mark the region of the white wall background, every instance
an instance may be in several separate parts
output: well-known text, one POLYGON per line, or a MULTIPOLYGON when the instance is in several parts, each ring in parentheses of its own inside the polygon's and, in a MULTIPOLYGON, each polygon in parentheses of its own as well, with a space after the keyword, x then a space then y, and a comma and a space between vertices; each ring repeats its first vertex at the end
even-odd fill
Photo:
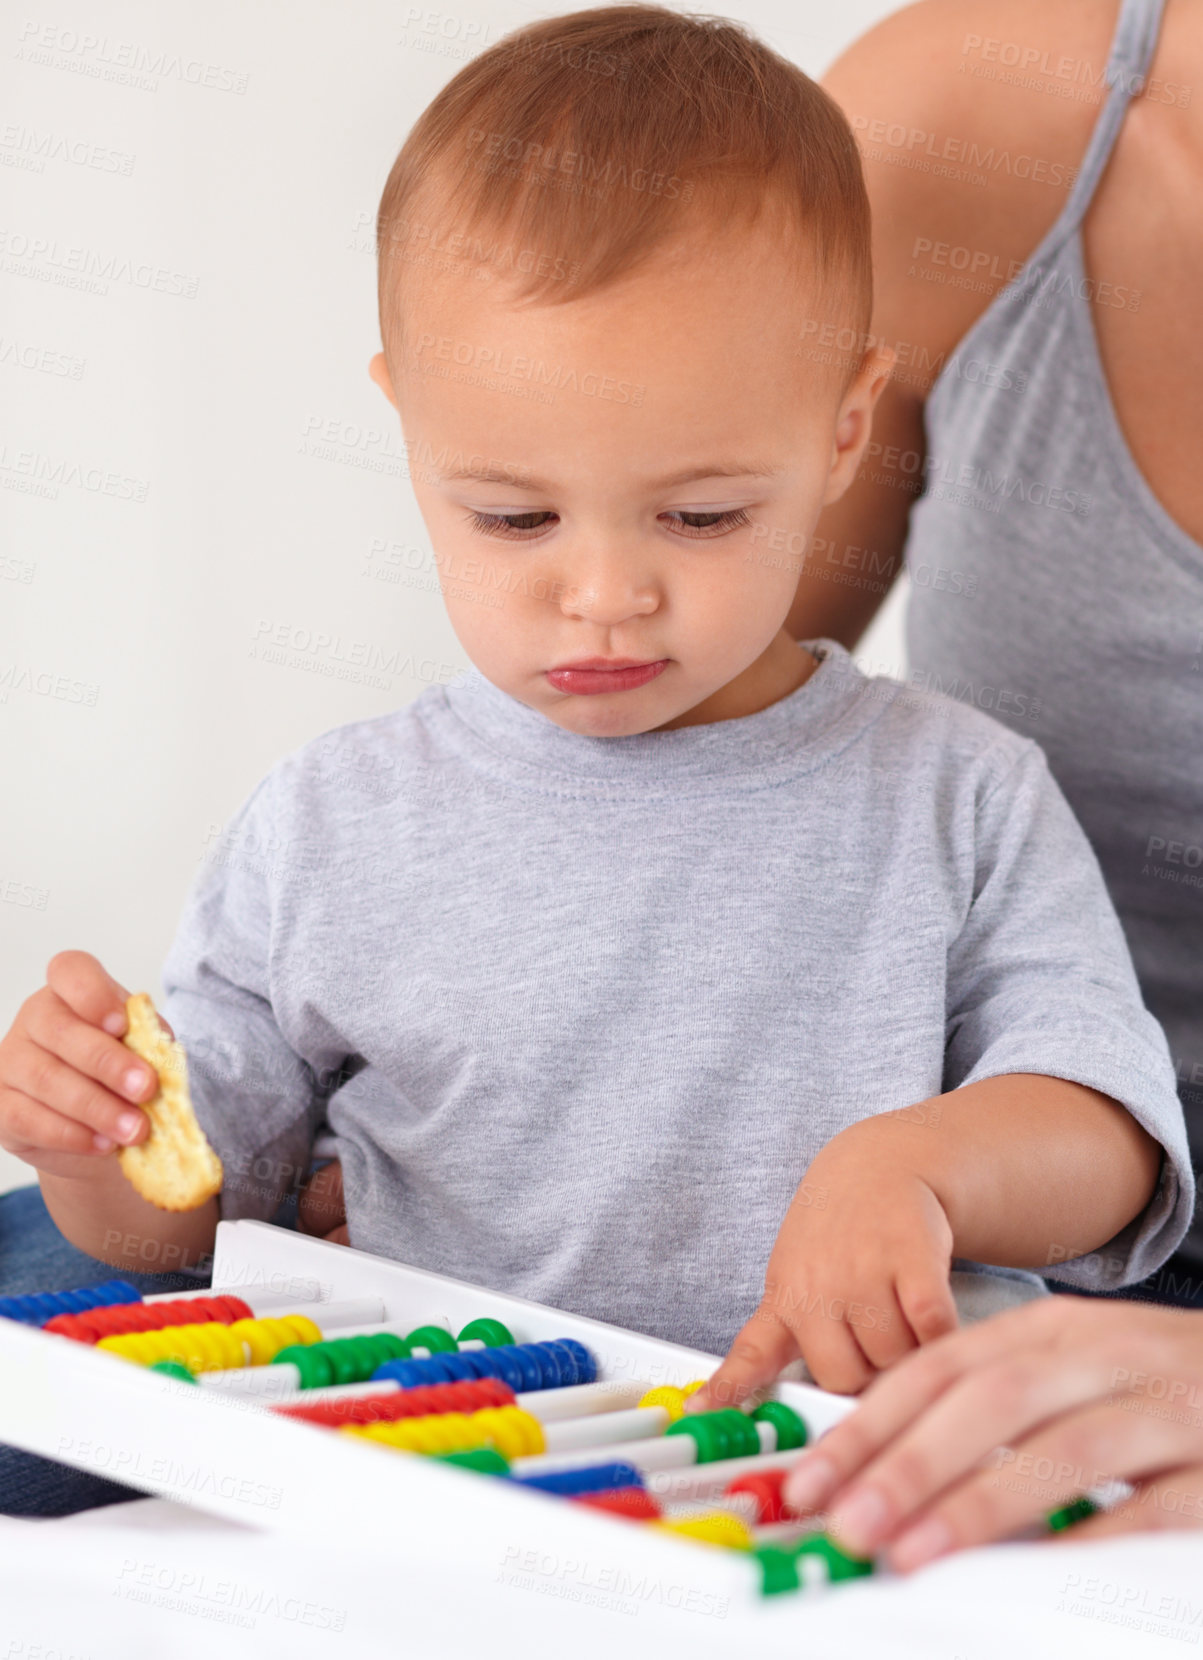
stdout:
MULTIPOLYGON (((464 659, 435 591, 374 581, 371 548, 382 539, 426 551, 425 531, 403 474, 399 427, 365 369, 377 345, 373 224, 382 183, 412 121, 465 61, 507 31, 553 10, 494 0, 449 0, 458 12, 364 0, 342 10, 331 0, 211 0, 202 8, 134 0, 72 0, 65 8, 9 8, 0 30, 0 785, 0 1032, 43 978, 49 957, 68 946, 93 951, 126 986, 160 996, 159 970, 206 842, 279 756, 325 730, 406 704, 426 683, 396 675, 365 684, 345 662, 355 644, 460 667, 464 659), (283 666, 250 655, 257 638, 281 623, 332 635, 341 643, 283 666), (313 454, 311 439, 331 422, 343 435, 329 453, 313 454)), ((814 76, 896 0, 740 0, 722 7, 814 76)), ((873 660, 902 663, 902 584, 863 646, 873 660)), ((0 1152, 0 1190, 33 1180, 32 1169, 0 1152)))

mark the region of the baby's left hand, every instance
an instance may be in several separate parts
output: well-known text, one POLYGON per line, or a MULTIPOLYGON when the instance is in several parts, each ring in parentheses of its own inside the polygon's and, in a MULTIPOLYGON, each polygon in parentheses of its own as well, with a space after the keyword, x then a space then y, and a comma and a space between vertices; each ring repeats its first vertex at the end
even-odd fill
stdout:
POLYGON ((749 1394, 774 1381, 781 1369, 800 1353, 819 1386, 838 1393, 854 1393, 913 1348, 954 1330, 959 1322, 949 1280, 954 1236, 943 1206, 924 1177, 900 1158, 897 1138, 876 1130, 870 1118, 835 1136, 811 1164, 780 1229, 769 1262, 763 1299, 706 1387, 690 1398, 690 1411, 741 1404, 749 1394))

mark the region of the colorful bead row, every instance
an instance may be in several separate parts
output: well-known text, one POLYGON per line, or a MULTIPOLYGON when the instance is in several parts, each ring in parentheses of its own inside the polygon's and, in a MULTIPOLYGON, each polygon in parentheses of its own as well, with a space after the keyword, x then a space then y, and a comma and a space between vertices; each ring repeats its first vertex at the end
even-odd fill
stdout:
POLYGON ((428 1386, 379 1394, 341 1397, 311 1404, 279 1404, 270 1409, 277 1414, 329 1427, 391 1421, 440 1413, 468 1413, 485 1408, 515 1404, 515 1392, 499 1378, 488 1377, 451 1384, 428 1386))
POLYGON ((373 1381, 391 1381, 403 1388, 460 1381, 476 1377, 493 1376, 502 1378, 516 1392, 563 1387, 596 1381, 596 1362, 587 1349, 573 1338, 526 1344, 513 1344, 451 1354, 437 1354, 425 1359, 402 1359, 390 1361, 373 1372, 373 1381))
POLYGON ((603 1464, 550 1472, 541 1475, 512 1477, 514 1484, 566 1497, 644 1490, 642 1473, 631 1464, 619 1460, 603 1464))
POLYGON ((380 1369, 387 1361, 405 1359, 409 1354, 408 1341, 393 1333, 380 1332, 355 1336, 323 1340, 282 1348, 273 1358, 274 1363, 296 1367, 302 1389, 320 1388, 343 1384, 364 1382, 379 1374, 380 1369))
POLYGON ((442 1327, 431 1325, 416 1328, 405 1337, 386 1331, 325 1340, 295 1351, 280 1352, 275 1358, 278 1363, 295 1365, 302 1390, 369 1381, 386 1362, 408 1362, 421 1367, 426 1361, 412 1358, 414 1349, 428 1349, 433 1360, 437 1357, 442 1370, 457 1366, 462 1377, 485 1375, 464 1363, 458 1346, 469 1341, 513 1345, 512 1335, 502 1322, 488 1317, 470 1321, 456 1337, 442 1327))
POLYGON ((253 1311, 246 1302, 234 1295, 225 1294, 155 1302, 137 1302, 99 1308, 76 1314, 61 1314, 46 1322, 44 1330, 92 1345, 107 1336, 193 1324, 216 1322, 226 1324, 239 1320, 253 1318, 253 1311))
POLYGON ((378 1442, 398 1450, 422 1454, 461 1452, 491 1445, 507 1459, 531 1456, 544 1452, 545 1446, 542 1424, 530 1414, 514 1405, 484 1409, 470 1414, 446 1413, 394 1422, 344 1426, 338 1433, 378 1442))
POLYGON ((102 1338, 95 1346, 129 1361, 147 1366, 161 1360, 177 1360, 191 1372, 220 1370, 247 1365, 248 1352, 251 1366, 269 1363, 286 1346, 318 1342, 321 1336, 319 1328, 305 1316, 292 1315, 276 1318, 239 1320, 229 1325, 214 1323, 179 1326, 102 1338))
POLYGON ((746 1414, 736 1408, 724 1408, 713 1412, 684 1415, 666 1428, 664 1436, 687 1435, 695 1441, 697 1463, 760 1455, 762 1448, 756 1427, 758 1423, 770 1423, 776 1432, 776 1451, 792 1450, 806 1444, 806 1426, 798 1414, 781 1401, 768 1401, 751 1413, 746 1414))
POLYGON ((66 1291, 29 1294, 0 1298, 0 1317, 36 1326, 42 1326, 60 1314, 75 1313, 98 1307, 141 1302, 141 1294, 129 1283, 115 1278, 96 1286, 66 1291))

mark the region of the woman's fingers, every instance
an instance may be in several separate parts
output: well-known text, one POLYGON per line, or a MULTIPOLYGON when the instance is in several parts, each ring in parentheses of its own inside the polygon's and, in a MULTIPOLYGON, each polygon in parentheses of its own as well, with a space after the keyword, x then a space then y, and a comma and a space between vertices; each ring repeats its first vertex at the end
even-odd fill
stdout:
MULTIPOLYGON (((1087 1300, 1049 1297, 948 1334, 903 1357, 894 1368, 874 1379, 854 1412, 830 1429, 814 1447, 803 1454, 787 1480, 784 1491, 788 1502, 817 1509, 862 1470, 965 1375, 984 1368, 1022 1348, 1042 1345, 1057 1327, 1044 1303, 1083 1303, 1087 1300)), ((968 1465, 987 1452, 1003 1438, 994 1433, 990 1413, 987 1409, 976 1433, 977 1451, 966 1455, 968 1465)), ((924 1419, 917 1432, 928 1434, 924 1419)))
MULTIPOLYGON (((1107 1387, 1106 1375, 1089 1354, 1062 1356, 1058 1365, 1050 1366, 1047 1354, 1031 1346, 995 1363, 988 1371, 969 1373, 952 1384, 920 1419, 906 1428, 833 1500, 832 1530, 850 1550, 866 1553, 882 1543, 952 1484, 989 1458, 989 1467, 976 1478, 982 1483, 1022 1493, 1035 1491, 1036 1483, 1015 1469, 1013 1445, 1052 1418, 1094 1402, 1107 1387)), ((1046 1511, 1062 1502, 1061 1490, 1074 1472, 1063 1457, 1048 1463, 1047 1476, 1052 1485, 1042 1510, 1046 1511)), ((1068 1496, 1073 1497, 1104 1478, 1095 1473, 1079 1481, 1068 1496)))
MULTIPOLYGON (((951 1550, 965 1548, 1004 1538, 1110 1478, 1139 1481, 1178 1463, 1185 1442, 1197 1443, 1197 1432, 1185 1432, 1182 1426, 1148 1414, 1146 1399, 1128 1394, 1065 1415, 1007 1449, 1006 1462, 976 1472, 950 1490, 887 1545, 888 1565, 903 1573, 951 1550)), ((1198 1484, 1186 1497, 1195 1523, 1203 1523, 1198 1484)), ((1190 1525, 1180 1520, 1152 1525, 1190 1525)))
POLYGON ((1140 1531, 1172 1530, 1203 1527, 1203 1463, 1195 1463, 1166 1471, 1154 1479, 1137 1484, 1130 1498, 1076 1525, 1058 1536, 1058 1540, 1075 1543, 1140 1531))

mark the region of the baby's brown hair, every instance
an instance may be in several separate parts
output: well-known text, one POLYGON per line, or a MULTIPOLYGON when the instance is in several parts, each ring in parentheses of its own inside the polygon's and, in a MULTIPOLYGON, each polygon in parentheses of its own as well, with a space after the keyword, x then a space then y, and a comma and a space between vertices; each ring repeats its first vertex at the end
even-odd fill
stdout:
POLYGON ((782 209, 833 308, 861 335, 867 330, 872 306, 869 211, 855 139, 835 102, 802 71, 729 19, 680 13, 655 4, 630 4, 584 10, 537 22, 509 34, 474 59, 441 90, 415 123, 389 173, 377 214, 379 312, 384 351, 391 361, 401 342, 400 267, 406 259, 438 269, 449 247, 460 260, 489 263, 515 278, 514 300, 550 304, 580 298, 632 270, 704 213, 718 231, 754 221, 768 202, 782 209), (509 238, 498 254, 496 236, 509 238))

